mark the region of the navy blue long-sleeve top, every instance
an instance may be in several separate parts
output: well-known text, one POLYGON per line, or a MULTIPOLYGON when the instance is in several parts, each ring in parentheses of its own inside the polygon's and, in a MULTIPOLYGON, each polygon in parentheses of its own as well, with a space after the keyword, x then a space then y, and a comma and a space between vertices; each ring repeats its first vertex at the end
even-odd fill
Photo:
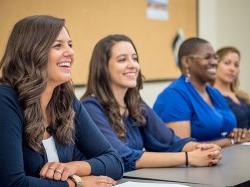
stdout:
MULTIPOLYGON (((30 186, 49 187, 61 187, 68 186, 68 183, 64 181, 58 181, 47 179, 43 179, 39 177, 39 173, 42 167, 48 162, 47 159, 46 153, 38 153, 33 150, 24 142, 23 133, 23 114, 15 91, 12 87, 5 85, 0 85, 0 105, 1 109, 0 114, 0 176, 1 186, 16 187, 26 187, 30 186)), ((121 178, 123 173, 123 165, 119 155, 118 155, 98 129, 88 114, 85 109, 76 98, 74 102, 75 120, 75 144, 65 145, 55 142, 60 162, 65 162, 85 160, 91 165, 91 175, 106 175, 116 179, 121 178)))
POLYGON ((131 116, 124 117, 123 121, 125 125, 126 131, 125 139, 123 140, 119 139, 116 133, 112 128, 109 120, 106 114, 104 109, 95 96, 89 96, 82 101, 82 103, 91 116, 95 123, 112 145, 118 152, 122 158, 124 163, 125 171, 135 170, 135 164, 137 160, 141 157, 144 151, 161 152, 178 152, 182 150, 183 146, 191 140, 190 138, 182 139, 176 136, 172 130, 166 127, 159 117, 154 113, 152 109, 145 104, 143 110, 146 121, 145 126, 136 127, 136 123, 131 116))
POLYGON ((230 97, 226 96, 223 97, 227 100, 227 101, 230 108, 234 114, 236 118, 237 122, 237 127, 240 128, 245 128, 249 129, 250 127, 250 105, 243 99, 239 97, 238 98, 240 102, 239 104, 234 102, 230 97))

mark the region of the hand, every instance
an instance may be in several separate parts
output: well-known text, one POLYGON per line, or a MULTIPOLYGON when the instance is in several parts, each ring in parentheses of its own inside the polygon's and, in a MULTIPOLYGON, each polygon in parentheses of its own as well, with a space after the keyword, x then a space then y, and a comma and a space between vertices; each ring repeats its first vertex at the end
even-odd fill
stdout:
POLYGON ((107 176, 83 176, 85 177, 81 177, 84 185, 84 187, 110 187, 116 184, 117 182, 111 178, 107 176))
POLYGON ((217 151, 221 151, 221 147, 216 144, 210 143, 197 143, 195 147, 197 149, 206 150, 210 149, 214 151, 219 150, 217 151))
POLYGON ((201 148, 198 148, 190 152, 188 152, 189 158, 189 164, 192 166, 210 166, 215 165, 220 161, 222 157, 221 152, 221 148, 218 146, 214 144, 203 144, 202 146, 201 144, 201 148))
POLYGON ((76 173, 77 168, 74 167, 74 164, 69 163, 51 162, 47 162, 42 168, 39 174, 40 174, 40 177, 45 178, 56 180, 60 180, 65 181, 69 178, 68 177, 76 173))
POLYGON ((240 143, 250 141, 250 131, 248 129, 244 128, 234 128, 232 132, 228 135, 228 137, 234 139, 235 144, 236 143, 240 143))

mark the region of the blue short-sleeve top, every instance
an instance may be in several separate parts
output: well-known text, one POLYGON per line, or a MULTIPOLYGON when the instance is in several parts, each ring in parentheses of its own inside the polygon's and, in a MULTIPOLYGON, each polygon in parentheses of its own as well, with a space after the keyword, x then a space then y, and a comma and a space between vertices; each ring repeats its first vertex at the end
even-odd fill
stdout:
POLYGON ((191 137, 196 139, 198 141, 207 141, 214 140, 222 138, 229 133, 232 129, 236 127, 236 119, 234 115, 228 106, 227 102, 218 90, 209 85, 206 86, 206 89, 212 102, 212 107, 203 99, 199 93, 191 83, 191 82, 185 80, 185 78, 182 74, 182 76, 172 83, 159 94, 153 107, 154 111, 158 114, 165 123, 183 121, 190 121, 191 125, 191 137))

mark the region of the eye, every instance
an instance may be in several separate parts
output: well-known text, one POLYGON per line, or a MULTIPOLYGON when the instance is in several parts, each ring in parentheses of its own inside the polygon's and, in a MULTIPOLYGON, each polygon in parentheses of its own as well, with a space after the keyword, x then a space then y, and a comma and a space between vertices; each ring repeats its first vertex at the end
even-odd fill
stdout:
POLYGON ((136 56, 134 56, 132 57, 133 61, 138 62, 138 57, 136 56))
POLYGON ((126 58, 124 57, 120 58, 119 57, 118 62, 125 62, 126 60, 126 58))
POLYGON ((68 43, 68 45, 71 49, 73 46, 73 44, 72 43, 68 43))
POLYGON ((52 46, 52 47, 56 49, 60 49, 62 46, 62 44, 61 43, 57 43, 52 46))
POLYGON ((215 54, 214 57, 215 60, 219 60, 219 56, 215 54))
POLYGON ((239 68, 240 64, 239 66, 239 63, 235 63, 235 67, 238 68, 239 68))
POLYGON ((224 64, 229 65, 230 63, 230 61, 224 61, 224 64))
POLYGON ((208 55, 204 56, 205 61, 206 60, 210 60, 212 57, 213 59, 212 55, 208 55))

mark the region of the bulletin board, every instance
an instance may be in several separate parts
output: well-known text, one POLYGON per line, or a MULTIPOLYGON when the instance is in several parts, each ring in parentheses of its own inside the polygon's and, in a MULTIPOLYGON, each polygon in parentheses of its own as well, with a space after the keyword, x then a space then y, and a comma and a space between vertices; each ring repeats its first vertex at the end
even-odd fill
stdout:
POLYGON ((150 0, 72 0, 74 1, 66 0, 0 0, 0 57, 2 57, 9 34, 14 24, 20 19, 26 16, 42 14, 47 14, 66 19, 66 24, 73 41, 73 47, 75 51, 75 61, 72 74, 73 81, 75 85, 82 85, 86 84, 90 57, 94 46, 99 39, 109 34, 125 34, 132 38, 138 50, 142 72, 147 81, 156 81, 176 78, 180 73, 176 66, 172 48, 173 40, 180 29, 184 34, 185 38, 193 36, 197 36, 197 24, 198 18, 197 8, 198 4, 197 0, 166 0, 167 4, 166 11, 168 15, 166 20, 157 20, 149 18, 146 13, 150 0))

